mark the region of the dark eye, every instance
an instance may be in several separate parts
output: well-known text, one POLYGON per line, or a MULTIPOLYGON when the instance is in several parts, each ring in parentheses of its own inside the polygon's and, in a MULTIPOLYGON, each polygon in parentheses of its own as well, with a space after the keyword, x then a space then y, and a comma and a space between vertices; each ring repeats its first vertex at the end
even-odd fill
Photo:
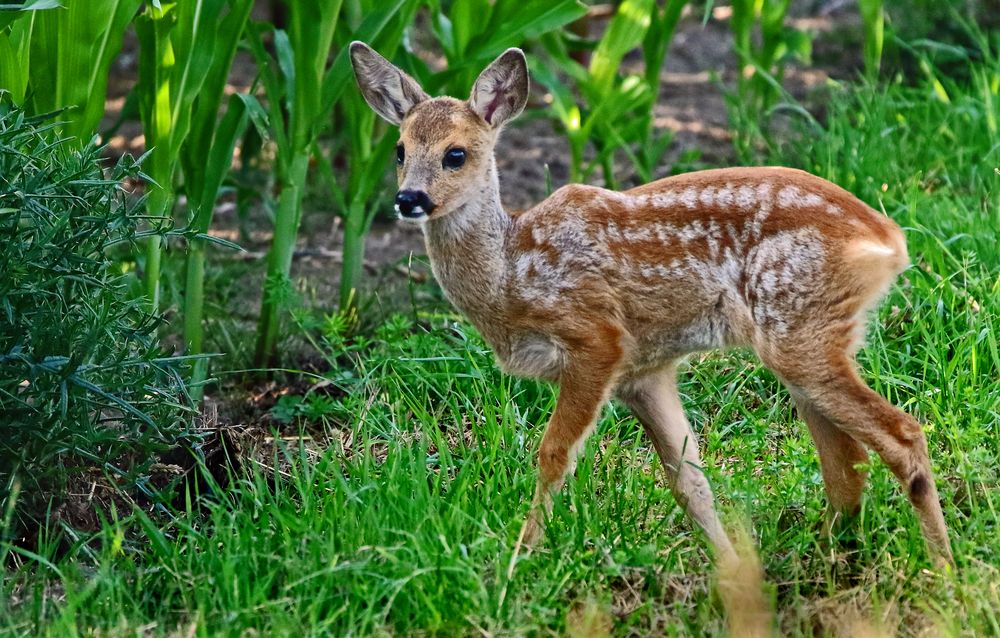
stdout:
POLYGON ((446 151, 443 160, 443 167, 450 169, 457 169, 464 165, 466 158, 466 150, 459 148, 453 148, 446 151))
POLYGON ((396 161, 398 165, 403 165, 405 158, 405 152, 403 144, 399 144, 396 148, 396 161))

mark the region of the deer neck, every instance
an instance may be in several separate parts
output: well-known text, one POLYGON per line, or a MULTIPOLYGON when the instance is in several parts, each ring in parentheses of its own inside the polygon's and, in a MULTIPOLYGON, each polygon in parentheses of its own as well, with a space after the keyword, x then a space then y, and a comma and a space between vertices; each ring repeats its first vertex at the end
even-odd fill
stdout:
POLYGON ((480 195, 443 217, 429 220, 423 227, 428 253, 434 274, 449 300, 467 315, 488 340, 492 341, 490 327, 500 322, 504 310, 503 295, 503 281, 506 268, 505 243, 513 219, 502 208, 495 162, 491 162, 487 172, 485 187, 480 191, 480 195))

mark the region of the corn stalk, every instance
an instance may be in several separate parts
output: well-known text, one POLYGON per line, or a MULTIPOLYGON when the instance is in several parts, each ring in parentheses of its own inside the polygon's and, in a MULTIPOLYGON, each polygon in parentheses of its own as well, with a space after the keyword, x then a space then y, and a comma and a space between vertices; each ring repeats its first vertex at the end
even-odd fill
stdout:
POLYGON ((866 71, 872 77, 876 76, 880 69, 884 39, 884 24, 885 18, 883 4, 883 0, 859 0, 859 6, 864 28, 864 59, 866 71))
MULTIPOLYGON (((208 72, 191 107, 190 133, 180 148, 179 160, 183 179, 183 188, 188 200, 189 218, 185 233, 188 238, 183 320, 186 354, 197 355, 204 353, 204 273, 207 244, 212 240, 208 235, 217 199, 224 180, 229 172, 236 143, 252 118, 260 131, 266 130, 266 115, 253 97, 246 95, 232 95, 221 121, 218 116, 230 68, 252 7, 252 0, 230 0, 226 14, 210 14, 216 26, 197 43, 209 57, 208 72)), ((191 392, 193 400, 200 402, 208 369, 208 358, 199 358, 194 363, 191 381, 191 392)))
MULTIPOLYGON (((216 103, 212 113, 217 112, 218 99, 251 5, 250 0, 186 0, 178 3, 151 2, 136 20, 136 29, 140 42, 139 79, 137 87, 146 143, 150 152, 145 166, 154 183, 149 185, 147 211, 153 230, 161 230, 171 226, 177 169, 181 150, 191 130, 195 102, 201 97, 207 77, 213 76, 212 96, 205 98, 216 103)), ((159 308, 160 274, 163 249, 161 235, 155 234, 149 238, 146 251, 145 280, 147 298, 154 312, 159 308)), ((200 117, 203 122, 199 134, 211 137, 211 129, 205 130, 209 107, 200 117)))
POLYGON ((733 116, 745 123, 735 129, 752 132, 739 135, 734 140, 737 151, 743 159, 750 160, 754 139, 761 139, 768 123, 772 108, 783 93, 782 85, 785 62, 792 56, 808 64, 811 56, 811 40, 808 34, 786 26, 784 22, 791 0, 733 0, 731 26, 738 63, 738 93, 729 98, 733 116), (753 38, 755 31, 759 31, 759 38, 753 38))
MULTIPOLYGON (((380 193, 395 144, 395 137, 384 124, 378 122, 357 91, 345 91, 344 78, 351 79, 351 72, 345 68, 337 69, 339 81, 336 86, 329 86, 328 98, 334 99, 336 120, 353 123, 326 157, 318 148, 317 155, 338 210, 343 220, 343 258, 339 294, 339 310, 352 320, 356 318, 358 297, 357 292, 363 270, 365 237, 369 232, 376 208, 374 201, 380 193), (332 169, 335 156, 343 157, 348 169, 337 175, 332 169)), ((396 0, 389 5, 378 0, 346 0, 335 38, 342 52, 337 61, 340 65, 347 44, 353 40, 362 40, 372 45, 384 55, 392 58, 401 44, 405 31, 412 22, 422 0, 396 0)))
MULTIPOLYGON (((295 242, 302 215, 302 199, 305 188, 311 150, 332 106, 332 101, 323 88, 329 75, 325 73, 342 4, 341 0, 303 0, 288 4, 288 32, 265 25, 253 24, 249 30, 251 51, 256 59, 267 99, 272 136, 276 146, 276 172, 278 196, 274 222, 275 229, 268 255, 255 359, 260 366, 269 364, 274 358, 279 333, 281 313, 290 290, 290 271, 295 242), (272 33, 274 56, 267 52, 264 43, 265 33, 272 33)), ((329 73, 337 71, 335 64, 329 73)))

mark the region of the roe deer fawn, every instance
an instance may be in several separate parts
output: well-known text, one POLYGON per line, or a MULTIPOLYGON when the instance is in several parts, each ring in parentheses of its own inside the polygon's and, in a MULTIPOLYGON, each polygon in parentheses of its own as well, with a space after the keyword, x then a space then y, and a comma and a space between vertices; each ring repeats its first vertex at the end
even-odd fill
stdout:
POLYGON ((938 562, 951 562, 951 551, 921 425, 868 387, 858 375, 854 358, 864 336, 866 316, 909 262, 901 228, 838 186, 802 171, 776 167, 709 170, 669 177, 622 193, 576 184, 564 186, 530 210, 512 217, 501 206, 494 150, 502 126, 523 111, 529 93, 526 61, 520 49, 508 49, 480 74, 467 101, 446 97, 430 98, 414 80, 364 44, 354 41, 349 49, 357 81, 370 108, 401 130, 397 153, 397 214, 421 224, 433 272, 451 302, 464 312, 492 347, 504 371, 558 382, 558 401, 540 444, 538 487, 520 538, 529 543, 538 539, 554 493, 575 466, 575 458, 605 402, 615 395, 630 408, 651 438, 666 470, 676 498, 714 546, 717 558, 732 558, 734 549, 716 514, 710 487, 701 469, 697 443, 679 401, 676 378, 677 360, 697 350, 749 345, 787 387, 818 448, 826 491, 832 512, 852 513, 859 510, 869 447, 889 465, 916 509, 927 545, 938 562))

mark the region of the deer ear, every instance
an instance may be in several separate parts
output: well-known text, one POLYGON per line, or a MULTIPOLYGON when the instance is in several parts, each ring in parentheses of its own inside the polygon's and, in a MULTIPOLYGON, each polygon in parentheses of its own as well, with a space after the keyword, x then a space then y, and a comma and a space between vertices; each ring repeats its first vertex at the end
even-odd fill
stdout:
POLYGON ((357 83, 365 100, 374 111, 390 123, 399 125, 409 111, 417 104, 429 98, 416 81, 365 44, 359 41, 353 41, 350 46, 350 56, 357 83))
POLYGON ((526 104, 529 90, 526 60, 522 50, 515 48, 510 48, 489 65, 479 76, 474 85, 469 101, 470 106, 483 120, 494 128, 498 128, 521 113, 526 104))

